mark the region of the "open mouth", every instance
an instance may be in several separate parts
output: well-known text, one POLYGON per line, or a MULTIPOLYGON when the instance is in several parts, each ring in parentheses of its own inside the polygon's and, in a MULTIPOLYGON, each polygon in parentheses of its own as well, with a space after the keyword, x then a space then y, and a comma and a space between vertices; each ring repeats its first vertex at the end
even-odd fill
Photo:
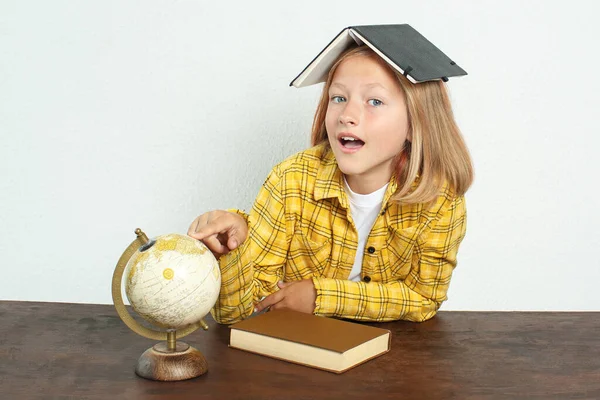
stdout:
POLYGON ((365 144, 362 140, 352 137, 341 136, 339 140, 341 144, 344 148, 351 149, 357 149, 361 147, 365 144))

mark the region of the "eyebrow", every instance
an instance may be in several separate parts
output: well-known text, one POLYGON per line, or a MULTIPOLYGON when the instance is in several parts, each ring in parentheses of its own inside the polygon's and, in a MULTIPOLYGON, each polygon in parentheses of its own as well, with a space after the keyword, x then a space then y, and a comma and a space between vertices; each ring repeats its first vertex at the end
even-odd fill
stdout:
MULTIPOLYGON (((385 90, 387 90, 387 88, 381 84, 379 83, 370 83, 363 86, 367 88, 379 87, 385 90)), ((343 89, 347 89, 347 87, 341 83, 335 82, 330 85, 330 88, 336 86, 338 86, 342 88, 343 89)))

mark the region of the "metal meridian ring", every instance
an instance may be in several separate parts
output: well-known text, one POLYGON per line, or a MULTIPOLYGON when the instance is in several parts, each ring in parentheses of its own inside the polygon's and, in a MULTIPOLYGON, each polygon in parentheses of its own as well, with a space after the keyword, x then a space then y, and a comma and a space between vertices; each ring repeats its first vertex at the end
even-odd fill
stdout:
MULTIPOLYGON (((138 248, 144 244, 138 236, 127 248, 123 253, 118 262, 114 271, 112 281, 112 297, 115 308, 119 316, 122 320, 131 330, 140 335, 149 339, 156 340, 167 340, 167 332, 160 331, 147 328, 136 321, 129 313, 123 301, 121 290, 122 279, 126 265, 138 248)), ((208 325, 201 319, 198 323, 192 324, 186 327, 181 330, 177 330, 176 335, 178 339, 186 336, 193 332, 199 328, 208 329, 208 325)))

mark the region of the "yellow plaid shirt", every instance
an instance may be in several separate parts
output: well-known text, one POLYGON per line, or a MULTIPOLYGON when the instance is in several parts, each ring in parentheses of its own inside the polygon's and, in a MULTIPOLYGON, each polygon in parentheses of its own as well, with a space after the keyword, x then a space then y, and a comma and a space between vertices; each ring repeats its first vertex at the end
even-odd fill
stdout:
POLYGON ((381 210, 368 237, 362 263, 362 281, 356 282, 347 280, 355 259, 359 236, 350 215, 349 203, 343 184, 343 176, 331 151, 322 145, 296 154, 275 167, 265 181, 248 216, 249 237, 241 246, 220 259, 222 282, 220 294, 212 313, 217 322, 233 323, 251 315, 255 302, 277 290, 277 282, 312 278, 317 292, 315 314, 368 321, 410 320, 423 321, 433 317, 446 296, 460 243, 465 235, 466 213, 464 196, 456 197, 446 185, 434 205, 425 210, 422 204, 404 205, 388 201, 398 186, 392 178, 385 193, 381 210))

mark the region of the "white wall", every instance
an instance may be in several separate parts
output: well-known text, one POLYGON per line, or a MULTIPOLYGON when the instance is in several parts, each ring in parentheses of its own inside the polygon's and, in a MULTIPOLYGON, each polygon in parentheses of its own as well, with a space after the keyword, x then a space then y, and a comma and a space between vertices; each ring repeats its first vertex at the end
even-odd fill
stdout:
POLYGON ((459 262, 444 309, 479 310, 600 310, 600 299, 595 293, 600 277, 600 203, 598 199, 600 84, 597 17, 600 7, 595 1, 452 1, 436 2, 351 0, 342 2, 220 2, 188 1, 45 1, 1 0, 0 9, 0 299, 110 303, 110 281, 115 263, 140 226, 151 236, 172 232, 184 233, 194 217, 207 209, 230 207, 249 208, 269 169, 277 162, 308 145, 309 127, 320 87, 293 89, 287 84, 342 27, 355 24, 410 23, 469 72, 467 77, 452 79, 449 84, 457 118, 473 154, 477 180, 467 196, 469 211, 468 233, 459 253, 459 262))

